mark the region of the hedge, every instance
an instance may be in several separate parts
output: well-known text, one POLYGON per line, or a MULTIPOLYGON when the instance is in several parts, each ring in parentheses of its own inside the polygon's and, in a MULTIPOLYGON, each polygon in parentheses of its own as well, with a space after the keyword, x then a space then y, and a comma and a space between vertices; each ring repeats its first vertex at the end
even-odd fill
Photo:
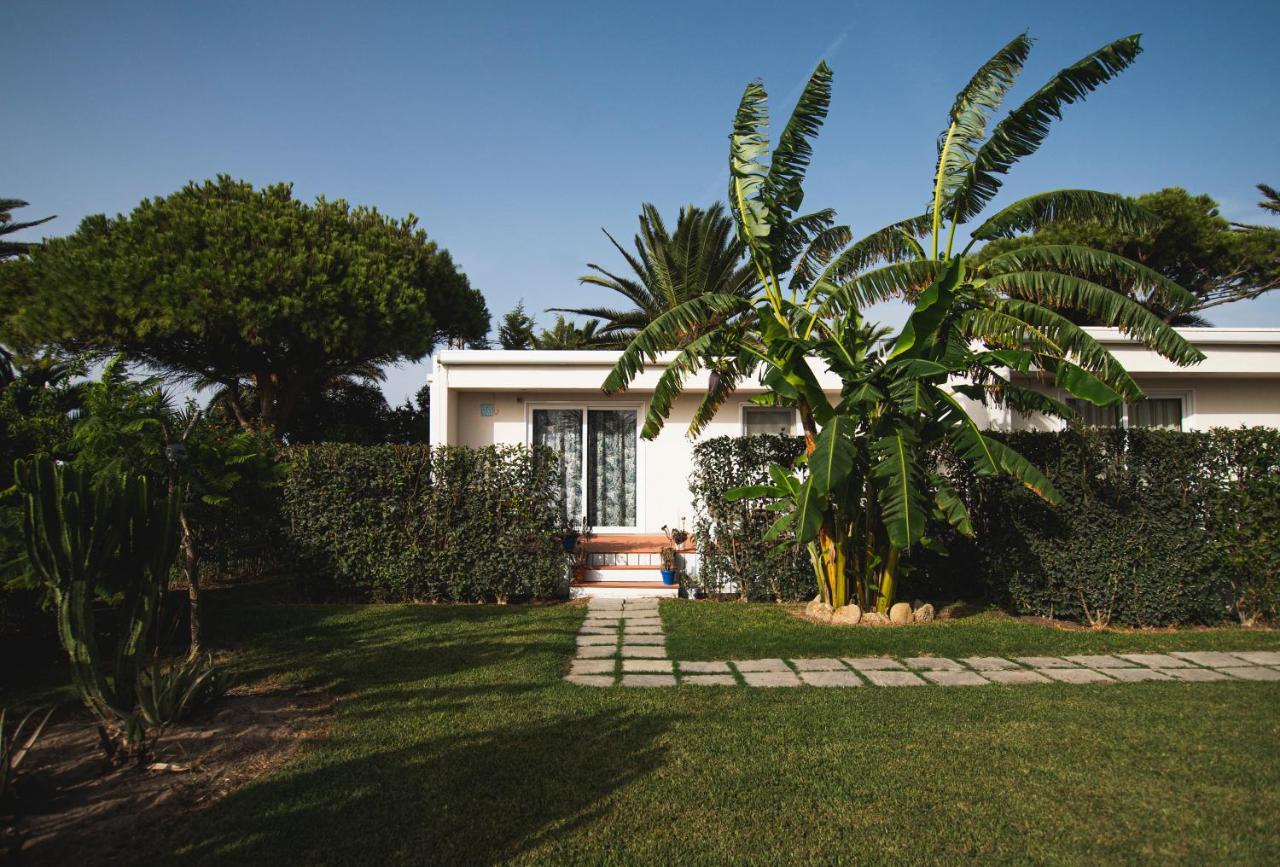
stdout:
MULTIPOLYGON (((919 549, 910 559, 902 594, 938 599, 984 595, 997 600, 1014 613, 1135 626, 1212 623, 1232 615, 1246 622, 1277 617, 1280 591, 1280 430, 1254 428, 1193 433, 1146 430, 1031 432, 998 435, 1042 469, 1064 497, 1063 505, 1051 508, 1010 478, 978 478, 942 455, 937 463, 967 501, 978 534, 973 540, 947 537, 947 557, 919 549)), ((769 557, 761 536, 770 516, 746 503, 725 503, 722 493, 733 486, 763 482, 769 462, 789 464, 800 451, 800 440, 785 437, 725 438, 705 441, 696 447, 691 487, 696 503, 695 531, 702 560, 702 582, 713 590, 737 583, 750 598, 801 599, 814 595, 812 573, 804 557, 769 557)))
POLYGON ((413 445, 319 444, 288 449, 292 469, 283 494, 289 535, 312 585, 328 583, 342 595, 381 601, 502 601, 524 597, 547 597, 562 591, 566 582, 566 564, 553 469, 555 459, 549 452, 513 446, 475 449, 413 445))

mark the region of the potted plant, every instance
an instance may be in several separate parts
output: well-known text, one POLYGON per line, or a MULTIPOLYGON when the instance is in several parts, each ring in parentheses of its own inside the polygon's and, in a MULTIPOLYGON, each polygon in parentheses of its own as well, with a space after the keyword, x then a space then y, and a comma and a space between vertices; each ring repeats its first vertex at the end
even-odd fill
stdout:
POLYGON ((663 525, 661 529, 675 548, 679 550, 689 538, 689 532, 683 527, 683 519, 680 527, 676 528, 670 527, 663 525))
POLYGON ((664 585, 675 585, 677 582, 677 556, 676 549, 670 546, 666 546, 661 549, 660 554, 662 565, 661 574, 664 585))

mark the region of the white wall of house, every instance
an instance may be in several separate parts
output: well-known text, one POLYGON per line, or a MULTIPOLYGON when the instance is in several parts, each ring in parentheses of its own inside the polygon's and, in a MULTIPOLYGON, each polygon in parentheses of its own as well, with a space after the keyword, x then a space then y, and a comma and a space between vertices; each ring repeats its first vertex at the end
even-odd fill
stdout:
MULTIPOLYGON (((600 387, 618 355, 611 352, 443 351, 433 361, 431 404, 432 442, 477 447, 495 444, 528 444, 531 439, 531 411, 536 406, 635 407, 641 420, 662 368, 657 364, 646 370, 626 393, 606 397, 600 387)), ((1183 331, 1208 357, 1196 368, 1182 369, 1130 342, 1112 329, 1092 329, 1151 397, 1179 397, 1183 406, 1183 430, 1262 425, 1280 428, 1280 329, 1187 329, 1183 331)), ((694 442, 686 432, 708 377, 703 371, 687 379, 687 392, 676 401, 666 425, 653 441, 639 441, 637 448, 637 532, 658 532, 662 524, 675 524, 693 517, 688 481, 694 442)), ((743 434, 743 406, 764 388, 750 381, 728 401, 700 437, 743 434)), ((1029 418, 970 404, 973 415, 988 427, 999 429, 1056 429, 1061 423, 1051 419, 1029 418)), ((819 378, 833 395, 838 393, 838 379, 824 371, 819 378)))

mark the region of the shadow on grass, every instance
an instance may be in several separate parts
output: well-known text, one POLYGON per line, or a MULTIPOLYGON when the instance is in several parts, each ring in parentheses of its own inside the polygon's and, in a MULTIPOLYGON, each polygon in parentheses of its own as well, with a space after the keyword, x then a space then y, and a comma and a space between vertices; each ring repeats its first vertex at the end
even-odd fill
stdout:
MULTIPOLYGON (((340 734, 323 760, 318 756, 235 794, 211 808, 184 836, 174 855, 181 861, 236 863, 380 863, 393 862, 490 863, 539 849, 543 855, 554 852, 558 836, 599 819, 611 809, 612 794, 662 764, 665 749, 655 743, 674 721, 663 716, 630 714, 617 710, 599 710, 422 739, 404 747, 335 760, 334 755, 360 746, 342 743, 340 734)), ((386 721, 412 725, 412 719, 392 714, 386 721)))

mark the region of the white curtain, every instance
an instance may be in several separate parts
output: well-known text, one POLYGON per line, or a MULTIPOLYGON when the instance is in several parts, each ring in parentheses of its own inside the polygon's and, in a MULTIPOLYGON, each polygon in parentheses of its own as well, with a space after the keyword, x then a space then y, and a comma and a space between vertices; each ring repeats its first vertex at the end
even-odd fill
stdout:
POLYGON ((588 414, 587 480, 588 500, 588 522, 594 526, 634 527, 637 523, 636 410, 590 410, 588 414))
POLYGON ((579 525, 583 515, 582 492, 582 411, 578 409, 535 409, 533 413, 533 439, 535 444, 545 446, 555 451, 560 457, 559 466, 559 481, 563 513, 566 523, 575 526, 579 525))
POLYGON ((1182 401, 1177 398, 1149 398, 1131 404, 1129 411, 1129 425, 1134 428, 1157 428, 1177 431, 1182 429, 1182 401))

